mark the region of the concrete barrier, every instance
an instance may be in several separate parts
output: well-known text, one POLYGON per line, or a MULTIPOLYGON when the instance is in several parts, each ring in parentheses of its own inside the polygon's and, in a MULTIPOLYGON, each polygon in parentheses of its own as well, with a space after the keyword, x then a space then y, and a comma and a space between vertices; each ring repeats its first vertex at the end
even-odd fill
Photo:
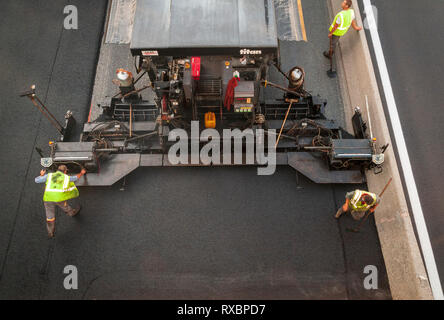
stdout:
MULTIPOLYGON (((380 95, 366 36, 364 31, 357 32, 352 29, 340 40, 339 48, 335 51, 336 63, 341 85, 341 91, 344 102, 346 119, 350 119, 355 106, 360 106, 365 120, 366 116, 366 105, 365 96, 368 96, 373 132, 379 144, 391 143, 385 154, 384 172, 378 175, 368 172, 367 176, 368 186, 371 192, 379 193, 392 176, 393 180, 383 197, 381 204, 375 212, 375 219, 384 259, 388 275, 391 292, 393 299, 401 299, 428 300, 433 298, 427 275, 411 221, 391 138, 380 95)), ((341 10, 342 0, 327 0, 331 21, 335 14, 341 10)), ((363 26, 357 0, 353 0, 353 5, 358 25, 363 26)), ((352 123, 347 123, 347 128, 349 131, 352 123)), ((326 33, 326 45, 328 48, 328 39, 326 33)))

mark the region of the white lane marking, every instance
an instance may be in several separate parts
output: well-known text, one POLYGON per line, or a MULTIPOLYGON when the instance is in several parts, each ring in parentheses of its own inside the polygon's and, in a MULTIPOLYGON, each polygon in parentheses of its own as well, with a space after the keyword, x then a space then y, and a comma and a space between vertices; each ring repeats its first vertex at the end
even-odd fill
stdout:
POLYGON ((444 300, 442 288, 433 253, 417 189, 402 129, 386 64, 378 31, 370 0, 363 0, 365 12, 368 20, 369 28, 382 83, 384 90, 387 105, 396 143, 407 190, 411 205, 420 243, 433 295, 436 300, 444 300))

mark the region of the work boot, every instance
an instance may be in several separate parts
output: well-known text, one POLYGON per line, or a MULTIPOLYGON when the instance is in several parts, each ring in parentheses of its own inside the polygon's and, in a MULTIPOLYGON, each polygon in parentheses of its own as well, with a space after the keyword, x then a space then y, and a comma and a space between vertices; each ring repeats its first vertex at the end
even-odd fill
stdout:
POLYGON ((51 221, 53 222, 47 222, 47 229, 49 238, 53 238, 55 233, 55 221, 51 221))
POLYGON ((339 219, 340 216, 344 213, 342 207, 340 207, 334 217, 337 219, 339 219))
POLYGON ((324 51, 323 54, 327 59, 330 59, 331 57, 328 51, 324 51))
POLYGON ((73 213, 68 213, 69 216, 73 217, 79 213, 82 207, 81 208, 81 204, 78 208, 73 211, 71 212, 73 213))

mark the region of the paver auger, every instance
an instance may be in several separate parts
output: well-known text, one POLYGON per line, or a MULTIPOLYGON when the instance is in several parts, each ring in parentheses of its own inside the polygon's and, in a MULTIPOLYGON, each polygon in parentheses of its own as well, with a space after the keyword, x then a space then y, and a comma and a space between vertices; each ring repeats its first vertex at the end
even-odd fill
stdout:
MULTIPOLYGON (((277 165, 290 165, 316 183, 364 183, 364 169, 382 170, 383 152, 376 149, 375 142, 367 133, 367 125, 363 122, 360 111, 356 109, 353 118, 354 135, 346 132, 334 121, 325 118, 324 111, 328 102, 304 90, 305 71, 299 67, 294 67, 286 73, 281 70, 273 0, 266 0, 260 7, 255 0, 234 0, 218 2, 217 6, 209 6, 207 1, 165 0, 138 0, 130 48, 138 75, 136 80, 130 71, 118 69, 115 82, 121 90, 105 105, 101 105, 103 112, 96 120, 84 124, 80 142, 68 142, 71 125, 60 129, 63 138, 51 144, 50 156, 41 158, 43 167, 55 168, 58 164, 66 164, 74 171, 86 168, 88 173, 76 185, 111 185, 140 166, 211 165, 263 165, 257 158, 249 162, 248 147, 263 148, 267 155, 275 153, 277 165), (175 143, 179 132, 183 148, 200 152, 210 140, 219 144, 208 152, 210 161, 192 159, 192 155, 185 157, 188 162, 176 164, 167 154, 175 143), (270 68, 276 68, 288 85, 284 86, 268 81, 270 68), (228 150, 241 155, 237 162, 234 155, 219 161, 214 160, 218 153, 222 154, 229 141, 228 150), (154 99, 144 99, 141 94, 145 90, 153 90, 154 99), (148 85, 135 87, 141 77, 149 77, 148 85), (282 92, 277 99, 268 98, 278 90, 282 92), (235 149, 236 140, 243 146, 242 152, 235 149), (224 135, 224 129, 231 129, 232 135, 224 135), (194 18, 198 11, 199 19, 194 18)), ((36 102, 35 89, 23 94, 36 102)))

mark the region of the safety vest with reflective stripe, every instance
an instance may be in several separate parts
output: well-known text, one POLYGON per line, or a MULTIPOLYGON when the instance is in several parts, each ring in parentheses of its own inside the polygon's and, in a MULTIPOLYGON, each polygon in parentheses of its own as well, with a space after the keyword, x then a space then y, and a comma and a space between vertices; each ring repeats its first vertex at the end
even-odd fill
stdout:
POLYGON ((331 32, 339 17, 341 21, 341 23, 338 28, 337 28, 333 34, 333 35, 338 36, 342 36, 346 34, 352 23, 352 9, 347 9, 349 10, 344 10, 340 12, 336 15, 332 24, 329 30, 331 32))
POLYGON ((353 197, 351 201, 350 202, 351 207, 353 211, 357 211, 361 212, 369 210, 370 208, 376 204, 377 200, 377 195, 366 191, 356 190, 353 195, 353 197), (364 202, 361 202, 361 197, 366 194, 370 195, 373 199, 372 203, 368 205, 364 202))
POLYGON ((79 193, 74 183, 75 182, 70 182, 70 177, 59 171, 53 173, 49 173, 47 177, 46 184, 45 192, 43 197, 43 201, 48 202, 59 202, 68 200, 79 196, 79 193))

